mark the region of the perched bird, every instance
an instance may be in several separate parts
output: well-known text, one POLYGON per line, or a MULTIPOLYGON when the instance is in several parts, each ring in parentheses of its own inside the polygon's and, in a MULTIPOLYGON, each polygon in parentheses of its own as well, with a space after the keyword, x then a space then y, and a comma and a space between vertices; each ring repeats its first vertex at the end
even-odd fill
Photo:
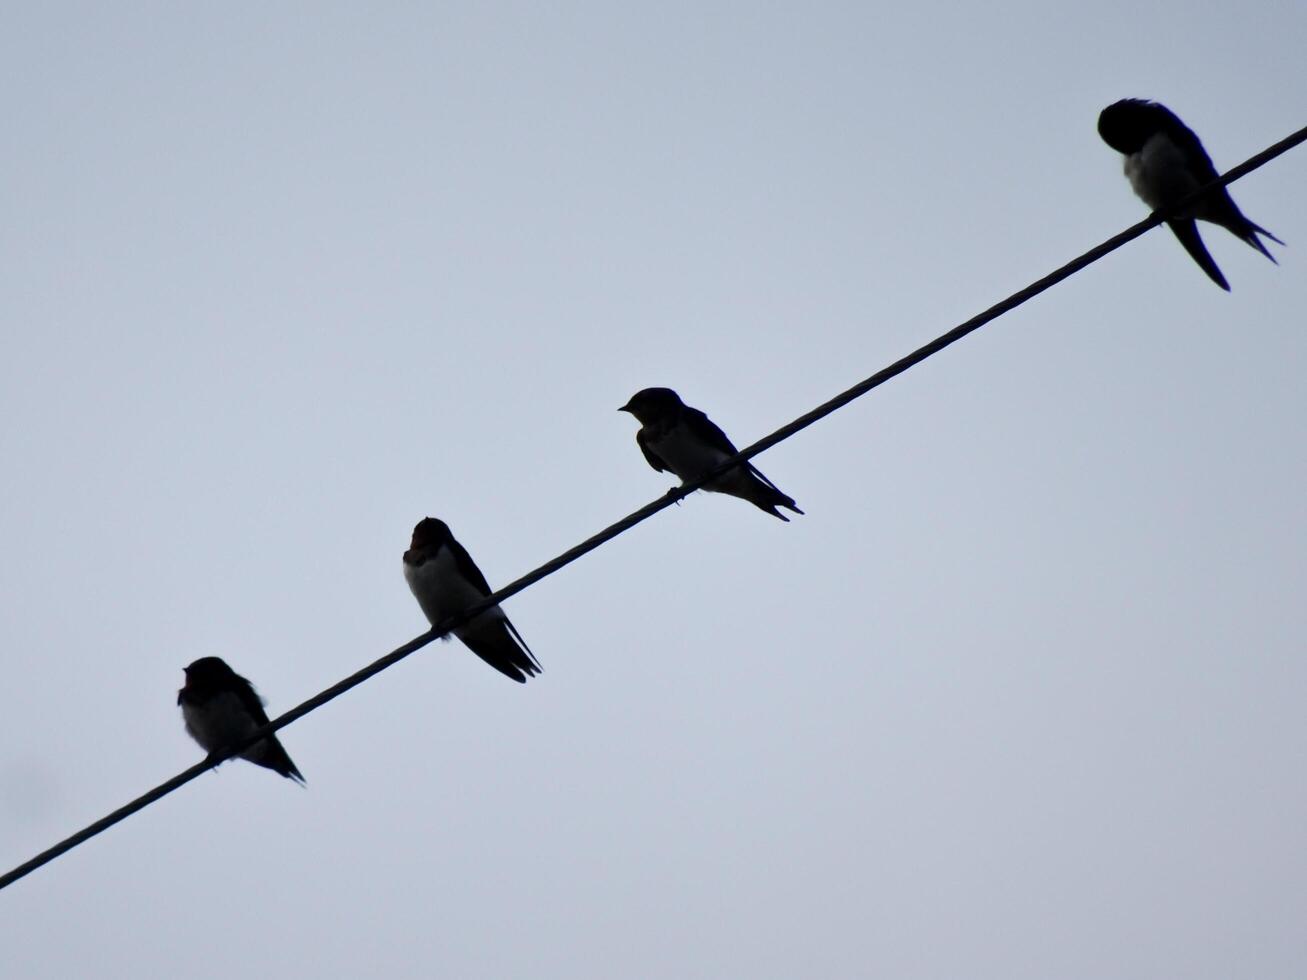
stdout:
MULTIPOLYGON (((492 591, 482 573, 466 550, 454 537, 443 521, 427 516, 414 527, 410 548, 402 555, 405 577, 423 612, 433 626, 489 595, 492 591)), ((470 622, 453 630, 457 637, 488 664, 519 683, 541 672, 541 667, 521 636, 497 604, 478 615, 470 622)))
MULTIPOLYGON (((674 390, 656 387, 640 390, 619 410, 632 414, 642 425, 635 438, 646 459, 655 470, 671 472, 685 482, 692 481, 738 452, 724 432, 701 411, 685 405, 674 390)), ((783 493, 748 461, 705 484, 704 489, 736 496, 787 522, 789 518, 778 512, 778 506, 802 515, 792 498, 783 493)))
MULTIPOLYGON (((238 675, 219 657, 203 657, 185 668, 185 685, 178 691, 178 699, 187 732, 210 754, 229 748, 269 722, 261 700, 248 680, 238 675)), ((305 780, 275 735, 269 735, 240 752, 240 757, 303 784, 305 780)))
MULTIPOLYGON (((1124 171, 1135 193, 1153 210, 1168 209, 1219 176, 1199 139, 1173 112, 1158 103, 1137 99, 1125 99, 1108 106, 1099 114, 1098 133, 1109 146, 1125 155, 1124 171)), ((1193 259, 1216 284, 1229 292, 1229 285, 1206 248, 1198 232, 1195 218, 1221 225, 1274 262, 1276 261, 1257 235, 1261 234, 1283 246, 1283 241, 1242 215, 1225 187, 1212 190, 1182 212, 1167 219, 1167 224, 1193 259)))

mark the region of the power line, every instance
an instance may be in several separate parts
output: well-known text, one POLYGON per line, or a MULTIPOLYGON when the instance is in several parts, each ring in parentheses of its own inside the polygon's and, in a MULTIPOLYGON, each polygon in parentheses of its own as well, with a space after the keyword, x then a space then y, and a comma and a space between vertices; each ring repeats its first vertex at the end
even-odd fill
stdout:
MULTIPOLYGON (((1166 214, 1157 212, 1087 251, 1076 258, 761 439, 698 478, 673 489, 483 599, 291 709, 231 748, 210 756, 0 876, 0 890, 168 794, 263 738, 303 717, 485 611, 547 577, 695 491, 743 460, 748 460, 783 441, 1060 282, 1163 222, 1166 214)), ((1178 213, 1212 190, 1237 180, 1307 140, 1306 126, 1236 166, 1175 206, 1169 213, 1178 213)))

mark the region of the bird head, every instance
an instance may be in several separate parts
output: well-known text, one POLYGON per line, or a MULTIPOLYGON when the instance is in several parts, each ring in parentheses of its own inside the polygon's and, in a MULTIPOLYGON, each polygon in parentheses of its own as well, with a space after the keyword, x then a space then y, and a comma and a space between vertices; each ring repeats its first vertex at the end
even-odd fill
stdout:
POLYGON ((1139 99, 1123 99, 1102 110, 1098 119, 1098 131, 1103 140, 1111 147, 1121 153, 1129 155, 1140 151, 1147 141, 1174 118, 1170 111, 1159 104, 1139 99))
POLYGON ((211 656, 198 659, 183 669, 187 686, 195 689, 210 690, 226 687, 235 676, 234 671, 220 658, 211 656))
POLYGON ((618 410, 632 414, 643 424, 657 421, 674 414, 683 407, 683 403, 678 395, 671 389, 659 387, 642 389, 631 397, 626 404, 618 410))
POLYGON ((451 539, 452 535, 447 525, 441 520, 430 517, 425 517, 414 527, 411 540, 410 550, 426 550, 435 551, 446 542, 451 539))

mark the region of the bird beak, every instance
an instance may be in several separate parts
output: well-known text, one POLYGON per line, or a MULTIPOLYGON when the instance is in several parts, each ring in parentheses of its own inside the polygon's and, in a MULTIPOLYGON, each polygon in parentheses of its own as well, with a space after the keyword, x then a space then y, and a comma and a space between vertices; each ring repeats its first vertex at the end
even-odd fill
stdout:
POLYGON ((623 406, 618 409, 619 412, 626 412, 630 413, 631 411, 629 404, 623 406))

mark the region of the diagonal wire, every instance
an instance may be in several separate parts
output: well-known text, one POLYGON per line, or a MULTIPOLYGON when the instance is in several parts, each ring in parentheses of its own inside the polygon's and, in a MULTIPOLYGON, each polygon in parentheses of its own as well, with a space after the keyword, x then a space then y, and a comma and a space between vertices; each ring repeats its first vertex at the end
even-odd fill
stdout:
POLYGON ((547 577, 690 494, 735 465, 769 449, 1074 274, 1162 223, 1168 214, 1179 213, 1213 189, 1230 184, 1307 140, 1307 127, 1303 127, 1225 173, 1165 212, 1156 212, 1077 257, 742 450, 693 481, 687 481, 507 585, 279 716, 244 740, 201 761, 0 876, 0 890, 177 789, 261 739, 312 712, 485 611, 547 577))

